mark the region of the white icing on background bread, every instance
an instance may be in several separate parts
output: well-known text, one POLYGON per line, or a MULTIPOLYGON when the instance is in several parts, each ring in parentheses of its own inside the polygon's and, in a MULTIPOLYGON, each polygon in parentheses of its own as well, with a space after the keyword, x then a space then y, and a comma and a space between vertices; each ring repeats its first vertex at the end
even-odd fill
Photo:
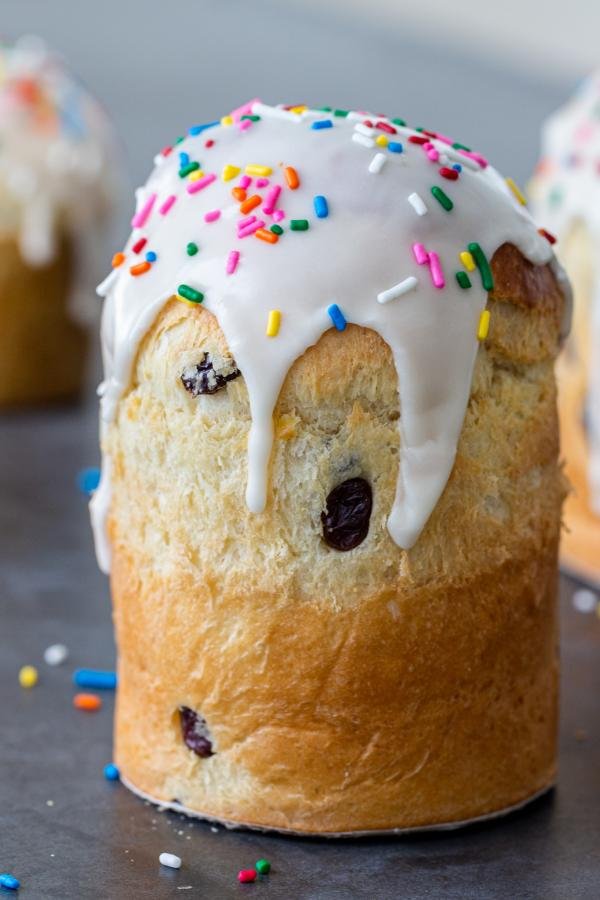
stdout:
MULTIPOLYGON (((254 102, 236 112, 233 124, 218 124, 180 142, 168 156, 158 156, 156 168, 137 196, 137 220, 143 219, 125 247, 125 260, 98 289, 106 298, 102 332, 106 379, 101 387, 103 423, 112 421, 119 399, 128 386, 137 347, 164 304, 182 283, 204 294, 204 306, 216 316, 248 388, 252 419, 248 448, 247 504, 259 515, 268 497, 268 467, 273 437, 272 413, 282 384, 293 362, 332 325, 327 307, 337 303, 347 321, 376 330, 391 347, 398 375, 401 444, 396 496, 387 526, 394 541, 404 549, 413 546, 443 491, 453 465, 469 395, 478 342, 477 327, 488 296, 478 271, 469 272, 473 287, 461 290, 454 274, 463 267, 458 254, 477 241, 489 261, 503 243, 512 242, 533 264, 552 262, 552 250, 494 168, 450 146, 446 139, 432 139, 429 150, 409 141, 419 133, 395 124, 396 135, 363 124, 365 120, 390 126, 386 118, 351 112, 346 118, 314 109, 292 112, 254 102), (276 207, 286 213, 280 224, 286 231, 274 245, 252 236, 238 238, 239 203, 230 194, 249 164, 272 168, 268 186, 258 187, 254 176, 247 195, 259 194, 265 200, 272 185, 282 186, 276 207), (189 193, 191 182, 179 176, 180 151, 201 164, 205 180, 200 191, 189 193), (438 256, 445 278, 445 288, 434 287, 429 264, 419 265, 412 248, 415 242, 438 256), (417 285, 389 302, 378 302, 378 295, 412 277, 417 285), (147 272, 137 277, 129 272, 150 250, 158 256, 147 272), (281 325, 277 337, 265 336, 269 311, 281 311, 281 325), (453 210, 447 212, 430 193, 436 184, 454 202, 453 210), (330 215, 319 219, 312 206, 314 196, 325 196, 330 215), (282 166, 295 168, 301 183, 294 191, 287 186, 282 166), (462 162, 459 180, 446 180, 438 170, 462 162), (232 249, 241 252, 236 272, 228 275, 225 265, 232 249), (403 143, 401 154, 374 142, 377 137, 403 143), (229 181, 221 179, 224 166, 240 167, 240 175, 229 181), (291 219, 308 219, 308 231, 290 231, 291 219), (239 116, 251 111, 261 119, 245 125, 239 116), (218 221, 205 223, 206 212, 220 210, 218 221), (160 212, 167 198, 177 197, 166 215, 160 212), (141 236, 148 240, 141 253, 132 251, 141 236), (332 127, 313 129, 314 121, 331 120, 332 127), (185 246, 195 241, 200 251, 189 257, 185 246)), ((105 461, 101 484, 91 504, 100 567, 108 571, 111 556, 103 525, 110 501, 109 471, 105 461)), ((275 220, 262 206, 251 211, 269 228, 275 220)))
POLYGON ((573 97, 547 120, 542 129, 542 154, 532 185, 533 212, 537 219, 545 224, 557 238, 559 251, 561 241, 567 238, 574 225, 580 221, 589 231, 596 252, 592 264, 594 282, 591 313, 589 321, 591 366, 588 376, 588 396, 586 405, 589 457, 588 472, 591 506, 600 516, 600 355, 597 350, 600 346, 600 70, 587 78, 573 97))
POLYGON ((21 254, 28 264, 34 267, 46 265, 56 253, 56 240, 61 228, 67 230, 77 241, 105 216, 112 204, 115 191, 115 143, 108 119, 99 105, 66 69, 59 58, 49 53, 41 40, 28 36, 12 46, 0 46, 0 233, 17 233, 21 254))

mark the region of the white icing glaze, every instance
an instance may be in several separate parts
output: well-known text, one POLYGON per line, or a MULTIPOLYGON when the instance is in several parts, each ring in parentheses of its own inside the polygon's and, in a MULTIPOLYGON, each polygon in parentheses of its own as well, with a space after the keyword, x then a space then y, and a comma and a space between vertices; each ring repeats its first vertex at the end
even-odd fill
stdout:
MULTIPOLYGON (((600 348, 600 70, 586 79, 566 105, 554 113, 542 127, 542 154, 532 186, 533 211, 536 218, 557 237, 559 255, 562 240, 566 238, 576 222, 582 222, 590 233, 595 253, 592 263, 594 283, 589 327, 591 348, 600 348)), ((590 356, 591 361, 586 408, 588 427, 588 446, 589 452, 588 473, 591 506, 600 516, 600 354, 595 349, 590 356)))
MULTIPOLYGON (((347 321, 376 330, 391 347, 398 375, 401 444, 396 496, 387 524, 393 540, 404 549, 413 546, 438 500, 450 474, 470 392, 480 314, 488 300, 478 271, 471 272, 472 289, 462 290, 454 277, 462 267, 458 254, 476 241, 489 259, 504 242, 511 242, 533 263, 544 264, 554 259, 549 243, 539 235, 527 211, 520 207, 498 172, 435 138, 429 158, 423 147, 407 140, 418 133, 401 125, 389 139, 404 144, 402 154, 374 143, 383 131, 364 124, 367 114, 352 113, 346 118, 311 110, 295 113, 253 102, 251 109, 261 120, 250 124, 218 125, 177 145, 169 156, 160 158, 146 185, 138 191, 135 221, 146 220, 135 229, 125 248, 126 260, 100 288, 106 299, 102 330, 106 379, 102 387, 102 420, 112 421, 120 396, 128 387, 137 347, 167 299, 184 283, 203 293, 205 307, 216 315, 248 388, 252 419, 248 445, 247 504, 259 515, 268 499, 268 468, 273 436, 272 414, 282 384, 293 362, 332 325, 327 307, 337 303, 347 321), (275 207, 286 212, 281 224, 285 232, 274 246, 252 236, 237 238, 240 211, 231 194, 248 164, 271 167, 268 186, 258 187, 254 176, 247 195, 260 194, 265 200, 273 184, 282 187, 275 207), (438 257, 446 279, 443 290, 433 286, 429 264, 418 265, 411 245, 417 241, 438 257), (189 193, 195 183, 179 176, 179 152, 202 164, 205 180, 200 191, 189 193), (158 255, 149 272, 135 278, 129 270, 149 250, 158 255), (439 168, 457 161, 466 162, 457 182, 440 177, 439 168), (265 334, 269 310, 281 310, 281 326, 276 338, 265 334), (378 303, 378 296, 408 279, 417 279, 391 301, 378 303), (455 201, 448 213, 430 193, 435 184, 455 201), (282 166, 293 166, 301 181, 297 190, 288 189, 282 166), (313 208, 313 197, 326 196, 330 215, 318 219, 313 208), (236 272, 227 275, 226 262, 232 248, 241 253, 236 272), (220 175, 225 165, 240 167, 240 176, 225 182, 220 175), (290 219, 309 219, 308 231, 291 231, 290 219), (140 256, 131 249, 142 235, 148 240, 140 256), (159 209, 171 195, 178 198, 165 215, 159 209), (205 223, 206 212, 222 210, 218 221, 205 223), (333 127, 314 130, 313 121, 332 120, 333 127), (424 214, 413 207, 415 192, 427 207, 424 214), (185 252, 190 240, 201 248, 193 257, 185 252)), ((91 504, 100 565, 106 570, 111 556, 103 525, 111 498, 106 460, 100 487, 91 504)), ((251 211, 269 227, 275 219, 261 207, 251 211)))
POLYGON ((116 144, 108 119, 101 107, 72 76, 58 57, 50 54, 40 39, 30 37, 19 40, 13 47, 0 46, 0 232, 16 233, 23 258, 33 267, 46 265, 54 256, 58 226, 69 231, 79 246, 83 237, 95 238, 94 226, 101 224, 114 204, 117 185, 115 178, 116 144))

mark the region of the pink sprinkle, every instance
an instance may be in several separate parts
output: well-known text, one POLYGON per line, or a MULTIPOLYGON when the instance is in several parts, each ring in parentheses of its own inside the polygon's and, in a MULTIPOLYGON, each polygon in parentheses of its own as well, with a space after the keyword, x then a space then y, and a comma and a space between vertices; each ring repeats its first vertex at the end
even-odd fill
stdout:
POLYGON ((455 142, 450 138, 444 135, 437 133, 436 134, 437 140, 438 140, 450 146, 455 142))
POLYGON ((175 203, 177 199, 175 195, 170 195, 163 203, 159 208, 159 213, 162 215, 166 215, 175 203))
POLYGON ((238 229, 242 229, 248 225, 254 222, 255 222, 257 217, 254 215, 249 216, 244 219, 243 219, 238 222, 238 229))
POLYGON ((238 238, 244 238, 249 236, 259 229, 264 227, 265 223, 263 220, 257 220, 249 225, 242 229, 238 229, 238 238))
POLYGON ((437 288, 443 288, 445 285, 445 280, 439 257, 435 252, 431 251, 429 254, 430 271, 433 284, 437 288))
POLYGON ((243 115, 252 115, 252 108, 255 103, 259 103, 261 102, 259 98, 255 98, 252 100, 247 102, 234 110, 230 114, 234 121, 239 121, 243 115))
POLYGON ((248 188, 252 181, 251 177, 247 175, 243 175, 240 179, 239 183, 239 187, 245 190, 246 189, 248 188))
POLYGON ((285 213, 283 210, 277 209, 279 210, 276 210, 271 214, 276 223, 282 221, 285 217, 285 213))
POLYGON ((216 175, 212 173, 209 173, 197 180, 192 182, 187 185, 187 192, 190 194, 194 194, 202 190, 212 183, 216 180, 216 175))
POLYGON ((150 215, 157 196, 156 193, 152 193, 147 199, 139 211, 132 217, 131 224, 132 228, 142 228, 148 219, 150 215))
POLYGON ((253 123, 252 120, 248 119, 244 119, 238 123, 238 128, 242 131, 246 130, 251 127, 253 123))
POLYGON ((459 149, 459 152, 463 155, 473 160, 479 164, 481 168, 486 168, 489 164, 487 160, 480 154, 475 152, 459 149))
POLYGON ((419 243, 414 243, 412 246, 413 252, 416 260, 419 265, 425 265, 429 260, 429 255, 425 248, 423 244, 419 243))
POLYGON ((262 177, 257 179, 256 186, 258 188, 262 188, 266 187, 269 183, 269 179, 267 178, 262 177))
POLYGON ((426 154, 429 160, 433 162, 437 162, 439 159, 439 152, 433 147, 426 151, 426 154))
POLYGON ((217 221, 221 215, 221 211, 217 209, 207 212, 204 217, 205 222, 210 223, 217 221))
POLYGON ((232 250, 228 256, 226 267, 226 274, 233 274, 235 271, 239 260, 240 254, 238 250, 232 250))
POLYGON ((281 192, 281 186, 275 184, 266 194, 263 206, 264 213, 268 215, 273 214, 273 210, 281 192))

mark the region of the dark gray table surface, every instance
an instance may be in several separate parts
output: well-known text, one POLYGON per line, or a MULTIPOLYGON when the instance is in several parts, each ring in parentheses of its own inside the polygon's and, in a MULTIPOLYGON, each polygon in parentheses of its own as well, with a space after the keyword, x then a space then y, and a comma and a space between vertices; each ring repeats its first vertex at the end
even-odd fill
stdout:
MULTIPOLYGON (((96 413, 91 391, 98 370, 91 376, 87 402, 82 406, 0 417, 0 867, 22 879, 21 898, 84 900, 192 897, 356 898, 562 900, 600 897, 600 729, 598 719, 600 688, 600 620, 574 611, 569 598, 575 582, 563 580, 563 689, 559 789, 510 818, 459 832, 398 839, 329 842, 229 832, 158 811, 102 777, 102 768, 111 758, 111 696, 97 715, 87 715, 72 709, 71 672, 76 666, 109 667, 114 663, 108 584, 95 567, 85 498, 74 487, 78 469, 98 463, 96 413), (236 873, 263 855, 272 861, 273 873, 261 884, 238 886, 236 873), (41 660, 45 647, 58 641, 68 645, 71 655, 67 665, 52 669, 41 660), (29 692, 18 687, 18 669, 27 662, 39 666, 40 684, 29 692), (185 864, 179 872, 160 869, 157 856, 164 850, 180 854, 185 864)), ((2 30, 8 34, 35 30, 64 52, 109 108, 122 136, 134 182, 140 182, 154 152, 193 120, 211 119, 250 96, 323 104, 375 107, 451 133, 491 155, 506 172, 524 182, 536 159, 539 123, 573 86, 507 71, 488 61, 468 59, 444 45, 416 45, 407 31, 385 33, 336 19, 325 9, 308 11, 272 0, 179 0, 177 7, 138 0, 75 4, 70 0, 4 0, 2 30)))

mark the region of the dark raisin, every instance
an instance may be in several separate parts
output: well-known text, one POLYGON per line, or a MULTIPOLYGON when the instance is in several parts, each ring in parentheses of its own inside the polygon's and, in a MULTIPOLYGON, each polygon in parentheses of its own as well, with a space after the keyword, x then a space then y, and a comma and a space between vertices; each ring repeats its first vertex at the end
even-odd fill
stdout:
POLYGON ((183 706, 179 708, 180 723, 183 740, 187 747, 199 756, 205 758, 209 757, 213 755, 212 742, 210 738, 207 724, 205 719, 195 711, 188 707, 183 706))
POLYGON ((202 394, 213 394, 226 386, 228 382, 233 380, 241 374, 233 360, 229 363, 225 363, 219 371, 215 370, 209 354, 205 352, 200 363, 186 367, 181 374, 181 380, 186 390, 196 397, 202 394))
POLYGON ((358 546, 366 538, 369 528, 369 522, 372 509, 372 491, 368 482, 362 478, 351 478, 341 483, 330 492, 326 501, 326 509, 321 515, 323 526, 323 536, 325 541, 330 547, 342 551, 348 551, 358 546))

